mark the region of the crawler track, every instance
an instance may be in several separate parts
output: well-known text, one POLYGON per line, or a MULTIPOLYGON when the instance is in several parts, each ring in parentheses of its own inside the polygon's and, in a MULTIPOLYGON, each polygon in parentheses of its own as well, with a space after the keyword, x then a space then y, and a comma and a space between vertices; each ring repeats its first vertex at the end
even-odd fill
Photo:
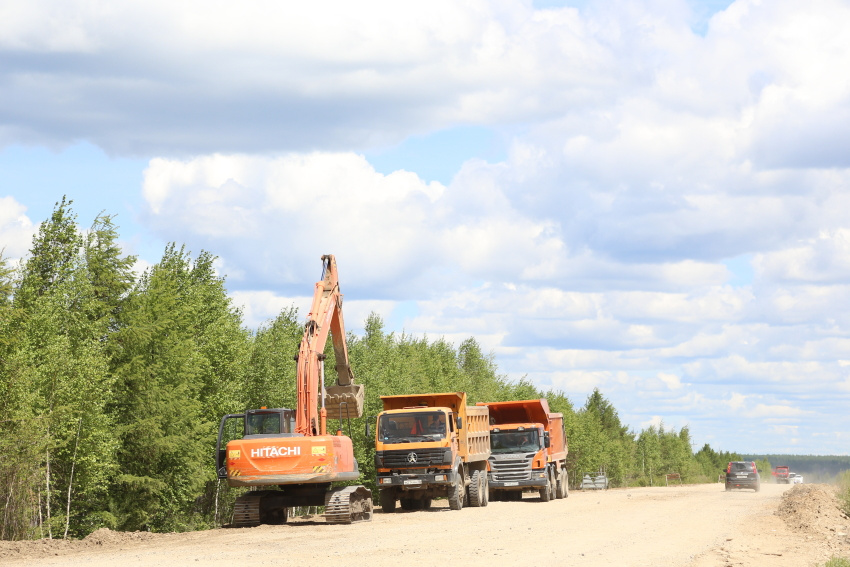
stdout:
POLYGON ((373 507, 371 496, 371 491, 362 486, 350 486, 328 491, 325 498, 325 519, 327 523, 340 524, 349 524, 357 522, 372 521, 373 507))

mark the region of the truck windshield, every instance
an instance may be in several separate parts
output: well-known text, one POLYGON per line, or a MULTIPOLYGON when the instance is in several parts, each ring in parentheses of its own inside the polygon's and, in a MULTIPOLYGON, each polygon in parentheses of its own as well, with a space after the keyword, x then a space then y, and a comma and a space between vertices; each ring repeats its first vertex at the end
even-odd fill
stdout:
POLYGON ((521 431, 517 430, 511 430, 491 431, 491 452, 497 454, 523 452, 535 452, 541 449, 540 438, 537 430, 533 429, 526 429, 521 431))
POLYGON ((380 440, 399 443, 438 440, 446 437, 446 415, 441 412, 412 412, 410 413, 396 413, 380 415, 378 426, 380 440))

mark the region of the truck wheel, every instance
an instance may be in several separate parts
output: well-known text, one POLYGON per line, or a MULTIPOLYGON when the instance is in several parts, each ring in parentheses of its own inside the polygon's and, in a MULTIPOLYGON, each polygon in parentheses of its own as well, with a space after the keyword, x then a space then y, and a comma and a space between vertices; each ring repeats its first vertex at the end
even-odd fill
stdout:
POLYGON ((482 485, 480 471, 476 470, 472 472, 471 482, 468 488, 469 503, 471 507, 479 507, 483 506, 482 500, 483 496, 481 491, 482 485))
POLYGON ((395 491, 392 489, 384 489, 380 490, 380 494, 381 508, 384 513, 394 513, 396 506, 396 502, 395 491))
POLYGON ((480 491, 482 502, 482 506, 487 506, 489 502, 489 483, 488 476, 486 471, 482 471, 480 475, 481 485, 481 491, 480 491))
POLYGON ((457 473, 455 482, 448 488, 448 497, 450 509, 455 510, 461 510, 463 506, 464 494, 465 492, 463 484, 463 478, 461 473, 457 473))
POLYGON ((558 475, 556 495, 556 498, 560 499, 567 498, 569 494, 568 491, 568 480, 567 476, 566 469, 562 469, 558 475))
POLYGON ((550 480, 550 499, 552 500, 556 499, 557 493, 557 478, 554 472, 554 469, 550 469, 550 474, 549 472, 550 480))
POLYGON ((551 475, 547 474, 546 479, 546 486, 540 489, 539 494, 540 494, 540 498, 542 502, 549 502, 552 498, 551 475))

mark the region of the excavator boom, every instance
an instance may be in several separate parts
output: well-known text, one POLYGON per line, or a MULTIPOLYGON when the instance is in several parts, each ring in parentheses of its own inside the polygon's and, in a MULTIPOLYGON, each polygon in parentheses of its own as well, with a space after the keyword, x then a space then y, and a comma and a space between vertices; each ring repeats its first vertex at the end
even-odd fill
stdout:
POLYGON ((322 260, 323 265, 322 280, 316 283, 313 299, 297 357, 298 405, 296 412, 296 432, 306 435, 324 435, 326 431, 326 418, 338 419, 362 417, 364 398, 363 386, 354 384, 354 377, 349 362, 342 311, 343 296, 340 292, 336 262, 333 255, 323 255, 322 260), (336 385, 325 389, 324 384, 324 350, 329 333, 332 337, 338 379, 336 385))

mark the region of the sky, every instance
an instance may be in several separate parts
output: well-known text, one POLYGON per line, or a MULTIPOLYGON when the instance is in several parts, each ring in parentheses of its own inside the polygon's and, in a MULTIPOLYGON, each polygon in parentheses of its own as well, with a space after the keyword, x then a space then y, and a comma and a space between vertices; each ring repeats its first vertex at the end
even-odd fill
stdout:
POLYGON ((305 316, 324 253, 337 256, 348 330, 359 334, 370 312, 382 316, 386 331, 459 342, 473 336, 506 377, 565 392, 578 408, 597 387, 635 432, 651 425, 690 429, 695 450, 707 442, 715 449, 743 453, 850 454, 850 47, 850 2, 825 0, 587 0, 279 3, 265 1, 0 1, 0 247, 12 262, 25 258, 35 232, 65 194, 84 229, 102 212, 115 217, 126 253, 139 255, 139 270, 156 263, 169 241, 214 253, 234 303, 244 309, 246 327, 257 328, 292 304, 305 316))

